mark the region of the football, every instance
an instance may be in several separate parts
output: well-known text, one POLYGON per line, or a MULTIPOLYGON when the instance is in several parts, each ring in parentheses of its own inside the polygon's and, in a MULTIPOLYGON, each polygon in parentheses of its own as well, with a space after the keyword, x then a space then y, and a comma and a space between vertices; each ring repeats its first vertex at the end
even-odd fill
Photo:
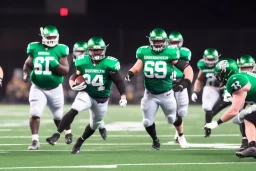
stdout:
POLYGON ((75 83, 77 85, 78 85, 85 81, 84 77, 82 76, 78 76, 77 78, 76 76, 75 83))
POLYGON ((79 76, 76 74, 72 74, 69 79, 70 80, 75 81, 75 79, 79 76))

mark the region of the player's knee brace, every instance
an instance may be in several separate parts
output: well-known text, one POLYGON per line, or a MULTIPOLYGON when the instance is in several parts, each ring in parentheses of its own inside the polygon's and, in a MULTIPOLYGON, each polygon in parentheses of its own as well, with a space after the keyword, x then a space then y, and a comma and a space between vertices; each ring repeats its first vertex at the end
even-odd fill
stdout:
POLYGON ((36 119, 34 120, 39 119, 41 118, 38 116, 31 116, 31 119, 36 119))
POLYGON ((181 125, 182 123, 182 118, 179 116, 177 116, 176 121, 172 124, 177 127, 181 125))
POLYGON ((256 126, 256 111, 255 114, 253 113, 245 116, 245 121, 246 119, 249 123, 250 122, 256 126))
POLYGON ((149 119, 144 118, 142 122, 143 122, 143 125, 144 127, 148 127, 152 125, 150 121, 149 120, 149 119))
POLYGON ((173 124, 175 122, 176 116, 174 115, 169 115, 166 117, 169 124, 173 124))

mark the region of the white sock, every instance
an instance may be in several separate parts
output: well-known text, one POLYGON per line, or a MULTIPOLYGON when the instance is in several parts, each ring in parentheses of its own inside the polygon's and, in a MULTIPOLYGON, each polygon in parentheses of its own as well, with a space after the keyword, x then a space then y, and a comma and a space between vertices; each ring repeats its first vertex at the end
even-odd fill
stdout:
POLYGON ((65 134, 65 135, 70 134, 71 134, 71 129, 67 130, 64 130, 65 134))
POLYGON ((243 137, 242 139, 247 139, 247 137, 243 137))
POLYGON ((32 141, 37 140, 35 141, 39 141, 39 135, 37 134, 33 134, 32 137, 32 141))

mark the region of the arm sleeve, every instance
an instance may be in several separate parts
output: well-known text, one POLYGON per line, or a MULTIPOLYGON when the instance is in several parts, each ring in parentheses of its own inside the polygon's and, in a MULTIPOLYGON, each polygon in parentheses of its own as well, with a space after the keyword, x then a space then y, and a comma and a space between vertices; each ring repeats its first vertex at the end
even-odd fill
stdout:
POLYGON ((113 81, 117 88, 121 96, 122 95, 126 94, 126 91, 125 84, 122 78, 120 73, 118 72, 117 72, 113 74, 110 74, 110 77, 112 81, 113 81))
POLYGON ((179 70, 183 72, 185 69, 185 68, 189 66, 189 65, 190 64, 185 61, 181 59, 179 59, 177 63, 175 65, 179 70))

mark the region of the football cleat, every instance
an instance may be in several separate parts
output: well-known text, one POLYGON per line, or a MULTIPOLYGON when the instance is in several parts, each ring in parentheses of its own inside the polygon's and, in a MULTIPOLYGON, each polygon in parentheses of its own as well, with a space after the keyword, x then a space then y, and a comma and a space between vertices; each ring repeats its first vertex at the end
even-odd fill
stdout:
POLYGON ((205 128, 205 137, 204 135, 205 138, 210 137, 211 133, 211 129, 207 128, 205 128))
POLYGON ((256 147, 249 147, 244 150, 239 152, 236 152, 236 156, 240 158, 248 157, 252 157, 256 158, 256 147))
POLYGON ((182 149, 183 148, 189 148, 189 146, 184 135, 180 136, 178 136, 178 141, 182 149))
POLYGON ((248 140, 246 139, 242 139, 242 143, 240 147, 237 151, 238 152, 240 152, 244 150, 248 147, 248 140))
POLYGON ((70 132, 70 134, 66 134, 65 136, 65 140, 66 144, 71 144, 72 142, 73 136, 70 132))
POLYGON ((107 139, 107 132, 105 128, 101 128, 103 129, 99 128, 99 132, 102 138, 105 140, 107 139))
POLYGON ((159 139, 155 140, 154 139, 152 146, 152 150, 160 150, 160 144, 159 139))
POLYGON ((81 137, 79 137, 76 142, 72 149, 72 153, 71 151, 72 154, 76 154, 80 152, 80 149, 84 141, 81 137))
POLYGON ((39 141, 35 140, 33 140, 32 143, 28 148, 28 150, 38 150, 40 148, 40 144, 39 141))
POLYGON ((55 145, 60 137, 60 134, 59 133, 55 133, 50 137, 46 138, 46 141, 51 145, 55 145))

